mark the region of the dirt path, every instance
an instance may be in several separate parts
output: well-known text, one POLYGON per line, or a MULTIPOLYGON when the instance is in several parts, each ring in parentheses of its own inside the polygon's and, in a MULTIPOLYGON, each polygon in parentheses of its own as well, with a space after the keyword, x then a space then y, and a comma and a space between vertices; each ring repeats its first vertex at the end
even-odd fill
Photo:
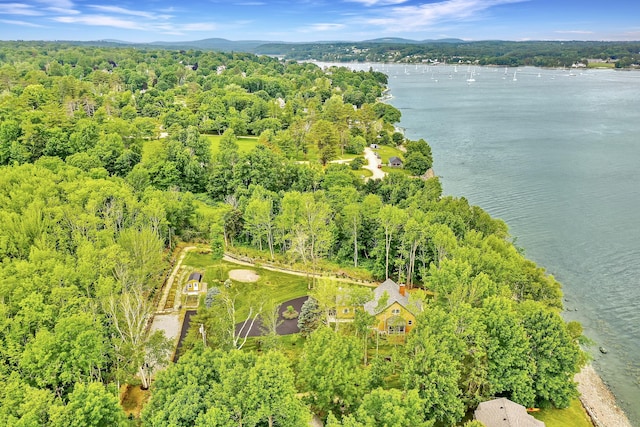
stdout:
POLYGON ((162 298, 160 300, 156 312, 160 313, 165 311, 165 306, 169 295, 178 272, 185 257, 188 252, 197 248, 194 246, 189 246, 184 248, 183 248, 167 281, 163 290, 162 298))
POLYGON ((276 272, 280 272, 292 275, 307 277, 326 278, 340 282, 349 283, 372 287, 378 286, 378 283, 368 282, 359 282, 351 279, 332 276, 327 276, 316 273, 316 274, 294 270, 262 264, 258 266, 253 262, 249 262, 235 258, 233 254, 225 253, 223 260, 240 265, 263 269, 276 272))
MULTIPOLYGON (((165 284, 162 296, 151 321, 151 332, 162 330, 167 338, 173 341, 175 349, 178 342, 181 330, 180 314, 178 308, 180 299, 179 292, 176 292, 176 303, 173 308, 166 310, 165 306, 171 290, 173 286, 183 261, 188 252, 197 248, 194 246, 189 246, 182 249, 179 255, 171 273, 165 284)), ((172 348, 168 353, 169 359, 174 352, 172 348)))
POLYGON ((368 163, 367 165, 363 166, 364 169, 368 169, 372 172, 373 176, 368 179, 384 179, 386 173, 377 167, 382 162, 376 156, 373 150, 369 147, 365 147, 364 152, 364 156, 368 163))

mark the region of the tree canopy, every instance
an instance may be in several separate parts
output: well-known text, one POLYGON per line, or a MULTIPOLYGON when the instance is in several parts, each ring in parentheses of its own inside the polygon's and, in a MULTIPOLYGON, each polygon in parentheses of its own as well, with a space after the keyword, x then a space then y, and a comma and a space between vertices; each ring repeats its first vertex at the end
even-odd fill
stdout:
MULTIPOLYGON (((434 163, 427 141, 409 141, 395 130, 401 111, 379 101, 387 82, 385 75, 238 53, 95 47, 33 42, 0 42, 0 376, 0 425, 127 425, 116 393, 122 383, 151 387, 151 396, 142 413, 143 426, 302 426, 312 412, 327 418, 330 426, 455 424, 480 401, 500 395, 526 405, 567 406, 577 392, 572 377, 584 359, 576 342, 579 328, 568 328, 558 313, 562 307, 560 284, 512 245, 506 224, 460 198, 444 197, 438 178, 424 179, 398 172, 365 181, 347 165, 330 162, 340 154, 360 154, 367 144, 406 145, 406 167, 419 176, 434 163), (266 320, 280 301, 271 301, 262 289, 244 293, 231 284, 211 287, 195 318, 206 333, 204 341, 188 339, 179 361, 158 373, 155 369, 166 364, 167 341, 162 334, 147 331, 177 241, 195 242, 211 250, 216 263, 227 252, 249 249, 271 261, 318 273, 366 271, 369 278, 402 282, 422 303, 416 326, 387 358, 368 356, 368 347, 380 339, 371 332, 372 318, 360 309, 353 324, 327 327, 339 302, 361 307, 371 293, 358 287, 342 288, 332 281, 310 281, 314 298, 304 305, 299 318, 304 342, 293 355, 265 345, 259 350, 235 324, 252 325, 261 313, 266 320)), ((275 329, 277 317, 263 327, 275 329)))

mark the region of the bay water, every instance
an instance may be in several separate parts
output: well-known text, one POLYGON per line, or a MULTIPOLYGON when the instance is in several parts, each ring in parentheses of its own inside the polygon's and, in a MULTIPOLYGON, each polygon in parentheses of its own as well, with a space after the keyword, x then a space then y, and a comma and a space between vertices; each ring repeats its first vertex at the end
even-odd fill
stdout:
POLYGON ((529 257, 556 277, 563 284, 565 320, 578 320, 584 325, 585 333, 594 343, 589 349, 596 369, 611 389, 633 424, 640 426, 640 71, 581 69, 563 70, 524 68, 473 67, 457 65, 392 65, 372 64, 373 68, 389 75, 390 103, 402 112, 401 126, 409 139, 425 138, 433 149, 436 176, 440 176, 445 194, 465 198, 508 224, 511 234, 529 257))

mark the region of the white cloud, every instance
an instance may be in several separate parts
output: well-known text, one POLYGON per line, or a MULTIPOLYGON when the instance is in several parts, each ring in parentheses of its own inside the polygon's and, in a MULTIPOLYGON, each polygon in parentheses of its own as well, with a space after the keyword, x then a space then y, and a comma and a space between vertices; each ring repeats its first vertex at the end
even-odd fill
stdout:
POLYGON ((345 25, 336 23, 315 23, 317 24, 312 24, 302 30, 302 32, 311 32, 309 31, 317 32, 332 31, 339 30, 345 28, 345 25))
POLYGON ((101 12, 112 13, 122 15, 127 15, 132 16, 143 17, 148 19, 159 20, 166 20, 172 17, 169 15, 161 15, 151 12, 141 11, 124 8, 116 6, 96 5, 89 5, 90 8, 97 10, 101 12))
POLYGON ((76 15, 82 13, 79 11, 74 9, 70 9, 55 7, 50 7, 45 9, 47 10, 47 11, 63 15, 76 15))
POLYGON ((164 21, 144 22, 112 16, 99 14, 83 14, 83 15, 51 17, 51 19, 57 22, 65 24, 78 24, 92 26, 98 26, 111 27, 123 29, 153 32, 155 31, 172 35, 183 35, 188 32, 214 31, 218 27, 212 23, 191 23, 179 24, 164 21))
POLYGON ((594 32, 593 31, 583 30, 558 30, 554 32, 556 33, 563 34, 594 34, 594 32))
POLYGON ((180 29, 184 31, 213 31, 217 29, 217 25, 210 23, 189 23, 180 26, 180 29))
POLYGON ((493 7, 506 4, 518 3, 529 0, 447 0, 442 2, 424 4, 413 6, 401 6, 395 7, 390 10, 386 10, 384 16, 377 18, 372 18, 365 21, 369 24, 384 27, 386 31, 395 32, 402 32, 423 30, 433 26, 444 22, 459 21, 466 21, 477 19, 478 15, 493 7))
POLYGON ((51 8, 68 9, 73 9, 74 5, 74 3, 70 0, 34 0, 37 2, 46 5, 51 8))
POLYGON ((93 26, 103 26, 128 29, 140 30, 144 28, 138 22, 102 15, 82 15, 78 16, 67 16, 53 17, 52 19, 57 22, 72 24, 81 24, 93 26))
POLYGON ((36 27, 40 28, 44 27, 44 26, 36 24, 29 22, 18 20, 12 20, 0 19, 0 22, 3 23, 10 25, 14 25, 32 27, 36 27))
POLYGON ((384 6, 401 4, 406 2, 409 0, 346 0, 348 1, 362 4, 366 6, 384 6))
POLYGON ((38 11, 32 6, 28 4, 18 3, 7 3, 5 4, 0 4, 0 14, 7 15, 37 16, 42 15, 42 12, 38 11))

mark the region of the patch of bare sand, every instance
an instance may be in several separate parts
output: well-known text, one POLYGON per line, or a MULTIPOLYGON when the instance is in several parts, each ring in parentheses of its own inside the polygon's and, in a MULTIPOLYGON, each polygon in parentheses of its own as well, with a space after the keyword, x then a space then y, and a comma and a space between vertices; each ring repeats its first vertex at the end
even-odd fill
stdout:
POLYGON ((596 427, 632 427, 627 417, 620 407, 618 407, 614 396, 591 365, 587 365, 574 377, 578 384, 578 390, 581 394, 580 399, 585 409, 592 419, 596 427))
POLYGON ((252 270, 240 269, 237 269, 229 271, 229 275, 230 279, 241 282, 250 283, 257 282, 260 277, 256 272, 252 270))

